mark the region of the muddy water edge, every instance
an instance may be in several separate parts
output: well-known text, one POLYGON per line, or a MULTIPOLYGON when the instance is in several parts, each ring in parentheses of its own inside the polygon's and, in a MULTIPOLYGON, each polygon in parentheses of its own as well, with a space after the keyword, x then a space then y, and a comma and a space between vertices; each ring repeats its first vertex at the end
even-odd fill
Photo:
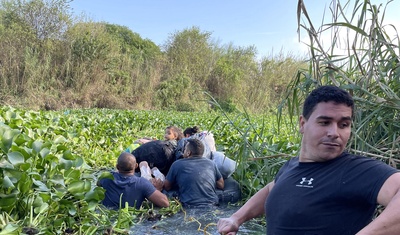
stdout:
MULTIPOLYGON (((130 234, 156 234, 160 235, 179 234, 192 235, 199 234, 209 234, 216 235, 218 234, 216 224, 219 218, 228 217, 239 209, 239 206, 223 205, 218 207, 202 208, 193 208, 185 209, 169 217, 163 217, 157 221, 143 221, 131 227, 130 234)), ((240 228, 238 234, 266 234, 265 218, 257 218, 244 223, 240 228)))

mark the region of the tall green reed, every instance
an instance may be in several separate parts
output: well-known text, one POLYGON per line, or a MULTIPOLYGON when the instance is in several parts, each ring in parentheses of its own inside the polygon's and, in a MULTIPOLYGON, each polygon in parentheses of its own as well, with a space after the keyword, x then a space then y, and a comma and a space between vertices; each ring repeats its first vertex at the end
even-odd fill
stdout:
POLYGON ((310 57, 308 69, 300 70, 294 80, 287 88, 287 95, 281 106, 281 113, 287 111, 293 119, 297 117, 305 97, 311 90, 321 85, 330 84, 342 87, 351 93, 356 103, 352 138, 347 148, 352 152, 380 159, 394 166, 399 167, 399 151, 400 143, 399 133, 400 127, 399 122, 400 98, 399 100, 400 75, 399 50, 400 42, 395 25, 385 24, 385 13, 390 5, 391 1, 386 4, 375 5, 368 1, 348 1, 343 4, 339 1, 332 1, 329 10, 329 15, 324 17, 331 16, 332 22, 322 24, 319 28, 315 27, 303 1, 299 0, 297 13, 298 19, 299 32, 304 32, 308 37, 307 45, 309 49, 310 57), (328 44, 323 39, 327 34, 331 35, 328 44))

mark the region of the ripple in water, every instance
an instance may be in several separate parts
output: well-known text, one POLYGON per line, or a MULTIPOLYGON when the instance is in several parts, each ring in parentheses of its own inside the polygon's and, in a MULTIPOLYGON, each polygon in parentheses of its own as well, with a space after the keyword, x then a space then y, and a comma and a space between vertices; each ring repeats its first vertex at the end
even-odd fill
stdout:
MULTIPOLYGON (((159 235, 180 234, 205 234, 220 235, 217 231, 216 224, 219 218, 228 217, 240 208, 239 207, 229 206, 222 206, 220 207, 211 207, 208 209, 200 208, 202 209, 186 209, 170 217, 164 217, 158 221, 143 221, 133 226, 130 230, 130 234, 149 234, 147 235, 155 234, 159 235)), ((266 228, 263 222, 265 218, 259 218, 247 222, 242 225, 239 230, 239 234, 250 234, 254 235, 261 234, 266 234, 266 228)))

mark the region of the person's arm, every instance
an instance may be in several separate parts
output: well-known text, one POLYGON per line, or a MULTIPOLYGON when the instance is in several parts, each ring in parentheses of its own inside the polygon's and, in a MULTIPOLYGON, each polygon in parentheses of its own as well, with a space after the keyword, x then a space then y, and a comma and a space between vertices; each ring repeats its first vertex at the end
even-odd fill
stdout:
POLYGON ((216 183, 216 187, 219 189, 224 189, 224 180, 222 176, 216 183))
POLYGON ((150 180, 150 181, 157 190, 162 191, 163 187, 164 184, 162 180, 158 178, 153 178, 151 179, 150 180))
POLYGON ((165 178, 164 185, 164 189, 168 191, 172 188, 172 186, 171 182, 170 182, 166 179, 165 178))
POLYGON ((255 218, 264 214, 264 206, 267 198, 274 185, 274 182, 271 182, 268 184, 249 199, 238 211, 233 214, 228 218, 222 218, 218 221, 217 226, 219 233, 224 234, 234 235, 239 230, 239 226, 250 219, 255 218))
POLYGON ((160 207, 168 207, 169 205, 169 201, 166 195, 159 191, 160 190, 155 190, 148 198, 152 203, 160 207))
POLYGON ((356 234, 359 235, 396 235, 400 234, 400 196, 400 173, 395 173, 388 178, 383 185, 379 192, 378 197, 378 203, 386 207, 382 213, 374 220, 368 225, 356 234))

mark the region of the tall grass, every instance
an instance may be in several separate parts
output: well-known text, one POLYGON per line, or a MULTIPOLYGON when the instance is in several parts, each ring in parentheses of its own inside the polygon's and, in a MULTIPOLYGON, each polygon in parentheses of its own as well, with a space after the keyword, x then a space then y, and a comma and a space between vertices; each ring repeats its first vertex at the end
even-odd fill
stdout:
POLYGON ((400 42, 395 26, 385 23, 385 11, 390 6, 391 0, 386 4, 375 5, 368 1, 348 1, 343 4, 339 1, 332 1, 329 10, 324 18, 332 19, 332 22, 324 23, 319 27, 315 27, 308 13, 307 8, 303 1, 299 0, 297 13, 299 21, 299 30, 308 36, 308 44, 310 55, 309 68, 298 72, 296 79, 287 87, 287 97, 282 104, 292 117, 297 117, 305 97, 312 89, 325 84, 332 84, 346 89, 353 95, 356 105, 352 138, 347 147, 351 152, 368 156, 382 160, 394 166, 399 168, 400 126, 399 122, 400 100, 399 95, 400 81, 400 42), (321 39, 330 34, 330 39, 328 44, 321 39), (390 36, 393 31, 396 36, 390 36))

